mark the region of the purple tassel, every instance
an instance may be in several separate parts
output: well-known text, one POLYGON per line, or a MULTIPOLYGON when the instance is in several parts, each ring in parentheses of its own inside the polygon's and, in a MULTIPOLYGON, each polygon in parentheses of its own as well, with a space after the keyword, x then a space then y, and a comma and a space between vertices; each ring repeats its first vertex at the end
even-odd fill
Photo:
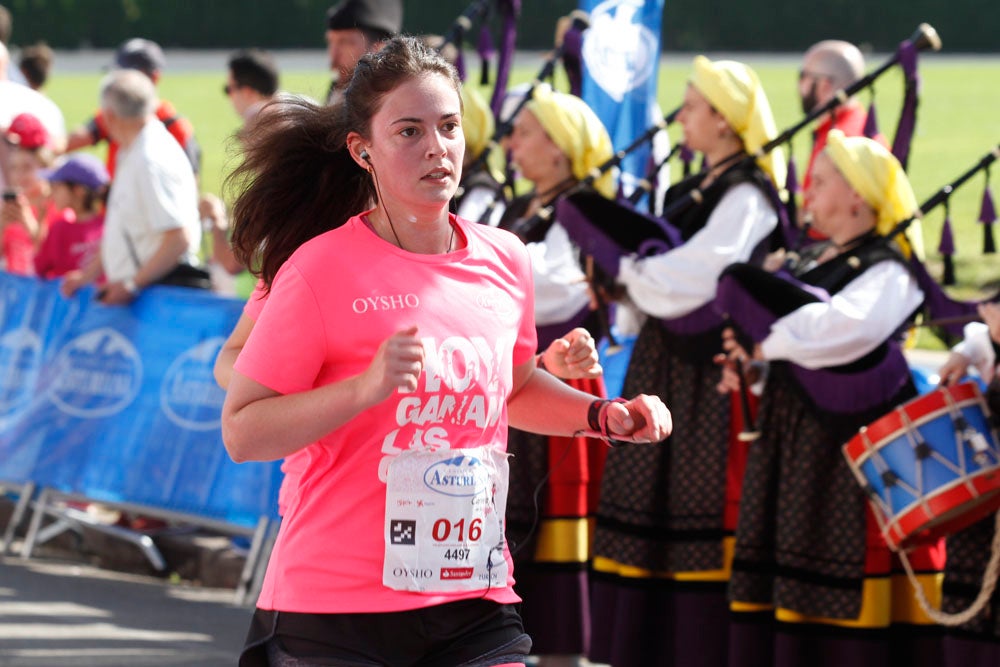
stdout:
POLYGON ((892 154, 898 159, 904 170, 907 166, 911 142, 915 127, 920 81, 917 72, 917 58, 918 52, 915 46, 908 40, 902 43, 898 49, 899 63, 903 69, 905 78, 905 89, 904 100, 892 148, 892 154))
POLYGON ((680 157, 683 167, 683 176, 686 177, 690 176, 692 167, 692 163, 694 158, 694 152, 685 144, 681 146, 680 157))
POLYGON ((499 9, 503 19, 501 31, 500 48, 496 76, 496 81, 490 103, 490 107, 493 112, 495 118, 499 118, 501 109, 507 89, 515 48, 517 29, 517 21, 520 11, 520 0, 500 0, 499 9))
POLYGON ((987 168, 986 175, 986 183, 983 194, 981 208, 978 221, 984 225, 984 254, 994 254, 996 250, 995 242, 993 236, 993 224, 997 219, 993 201, 989 186, 989 171, 987 168))
POLYGON ((480 85, 485 86, 489 84, 489 72, 490 62, 496 53, 489 27, 485 22, 481 27, 479 37, 477 44, 477 51, 481 59, 481 72, 480 85))
MULTIPOLYGON (((785 186, 787 193, 787 199, 784 203, 785 214, 788 221, 796 221, 798 217, 798 206, 797 195, 801 189, 797 175, 797 169, 793 155, 793 148, 790 141, 787 147, 788 160, 785 186)), ((780 195, 775 200, 781 202, 780 195)))
POLYGON ((456 46, 457 48, 455 63, 455 67, 457 71, 460 81, 464 82, 467 76, 466 71, 462 46, 460 41, 456 46))
POLYGON ((647 195, 647 212, 652 215, 655 215, 656 205, 656 197, 660 182, 660 169, 657 168, 658 164, 650 150, 646 171, 650 185, 647 195))
POLYGON ((565 34, 563 38, 563 65, 569 81, 571 94, 580 97, 582 93, 583 70, 582 65, 582 53, 583 31, 572 27, 565 34))
POLYGON ((950 218, 950 204, 948 200, 945 201, 945 214, 938 250, 942 257, 944 267, 942 285, 950 286, 956 283, 954 262, 953 257, 955 251, 953 233, 950 218))
POLYGON ((863 131, 863 136, 872 139, 878 137, 879 131, 876 110, 874 98, 873 98, 869 106, 865 124, 863 131))
POLYGON ((800 192, 800 185, 797 176, 797 170, 794 158, 791 151, 791 145, 788 148, 788 156, 786 182, 786 189, 790 195, 794 195, 800 192))

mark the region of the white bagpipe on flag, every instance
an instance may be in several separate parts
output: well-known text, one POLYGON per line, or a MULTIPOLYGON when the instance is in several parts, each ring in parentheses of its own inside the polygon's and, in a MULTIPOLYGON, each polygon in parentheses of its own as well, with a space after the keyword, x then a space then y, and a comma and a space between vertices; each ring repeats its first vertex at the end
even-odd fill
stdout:
MULTIPOLYGON (((579 8, 590 15, 590 28, 584 32, 582 49, 583 67, 582 97, 597 114, 609 132, 616 151, 626 147, 663 117, 656 101, 661 29, 664 0, 580 0, 579 8)), ((622 195, 630 194, 639 180, 647 177, 651 164, 650 145, 646 144, 630 152, 621 163, 622 195)), ((662 146, 664 154, 670 149, 662 146)))

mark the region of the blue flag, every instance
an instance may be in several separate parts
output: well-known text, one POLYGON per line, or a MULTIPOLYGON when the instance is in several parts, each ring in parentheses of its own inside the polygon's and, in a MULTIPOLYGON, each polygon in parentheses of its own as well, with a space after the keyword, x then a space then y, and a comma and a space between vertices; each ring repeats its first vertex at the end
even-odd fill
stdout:
MULTIPOLYGON (((584 33, 583 50, 584 71, 582 97, 598 115, 608 130, 616 151, 626 147, 654 124, 660 112, 656 102, 663 0, 580 0, 579 7, 590 15, 590 28, 584 33)), ((629 154, 622 163, 622 184, 625 195, 632 191, 637 180, 646 177, 650 164, 650 147, 648 143, 629 154)))

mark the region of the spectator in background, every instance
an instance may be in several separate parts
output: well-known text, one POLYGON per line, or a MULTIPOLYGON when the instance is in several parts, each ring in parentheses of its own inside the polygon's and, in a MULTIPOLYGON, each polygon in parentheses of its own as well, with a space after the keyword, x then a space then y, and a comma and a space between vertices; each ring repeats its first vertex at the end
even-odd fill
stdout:
POLYGON ((47 82, 54 58, 53 50, 44 42, 38 42, 37 44, 23 48, 19 56, 18 67, 28 86, 35 91, 40 91, 47 82))
POLYGON ((4 6, 0 4, 0 43, 7 45, 12 32, 12 18, 9 10, 4 6))
MULTIPOLYGON (((66 139, 65 123, 62 112, 56 104, 41 94, 7 78, 9 54, 5 45, 0 42, 0 131, 9 127, 14 117, 22 113, 29 113, 40 121, 48 134, 48 144, 56 154, 62 152, 66 139)), ((9 154, 6 143, 0 141, 0 187, 6 189, 9 154)))
POLYGON ((159 105, 152 79, 134 70, 125 69, 111 72, 101 85, 101 116, 110 138, 120 146, 120 159, 109 198, 100 255, 81 270, 67 273, 63 283, 63 294, 70 295, 86 284, 94 282, 103 273, 107 281, 100 294, 100 301, 109 305, 129 303, 144 288, 155 283, 207 287, 207 273, 203 277, 205 285, 194 285, 195 257, 201 235, 197 207, 197 186, 186 155, 158 118, 156 111, 159 105), (192 283, 184 282, 187 276, 192 276, 192 283))
POLYGON ((327 29, 325 34, 329 59, 329 65, 334 74, 326 100, 327 105, 332 105, 342 100, 344 91, 360 58, 367 53, 377 51, 383 43, 402 29, 403 9, 401 0, 343 0, 327 11, 327 29))
POLYGON ((40 121, 31 114, 23 113, 14 118, 4 134, 4 140, 9 152, 9 163, 10 189, 5 191, 0 223, 3 227, 2 239, 4 268, 11 273, 30 275, 34 273, 33 263, 36 246, 44 237, 50 223, 59 215, 52 201, 48 182, 40 174, 40 170, 51 166, 54 156, 49 144, 49 135, 40 121))
MULTIPOLYGON (((140 38, 133 38, 121 45, 116 52, 114 66, 119 69, 137 70, 147 76, 154 85, 158 83, 162 71, 165 66, 165 57, 159 45, 152 41, 140 38)), ((171 103, 165 100, 159 100, 154 111, 156 116, 183 149, 195 174, 200 170, 201 152, 190 121, 178 114, 171 103)), ((109 142, 107 164, 109 174, 114 175, 118 145, 111 136, 103 115, 99 112, 85 124, 76 129, 70 134, 67 147, 69 151, 97 144, 105 140, 109 142)))
MULTIPOLYGON (((13 22, 11 12, 4 6, 0 4, 0 44, 5 46, 9 44, 13 28, 13 22)), ((9 80, 19 84, 24 84, 23 78, 18 70, 9 62, 3 65, 4 72, 0 72, 0 79, 4 78, 4 73, 9 80)))
MULTIPOLYGON (((229 59, 227 66, 227 79, 223 89, 234 110, 243 120, 244 126, 236 133, 239 138, 267 104, 278 97, 279 73, 277 66, 270 54, 256 49, 247 49, 235 52, 229 59)), ((214 292, 235 296, 237 291, 234 276, 243 271, 244 267, 233 255, 228 236, 229 222, 224 202, 216 194, 204 193, 199 200, 199 212, 204 232, 212 235, 212 254, 209 266, 214 292)))
MULTIPOLYGON (((830 102, 839 91, 855 83, 864 75, 865 63, 861 52, 854 44, 839 40, 824 40, 813 45, 805 52, 799 73, 798 90, 804 112, 808 114, 830 102)), ((809 187, 814 162, 817 156, 825 147, 828 133, 832 129, 840 129, 847 137, 863 135, 868 113, 854 97, 844 103, 835 107, 820 121, 814 132, 814 144, 802 185, 804 191, 809 187)))
POLYGON ((35 273, 40 277, 47 279, 59 277, 73 270, 80 270, 98 256, 104 224, 104 204, 110 179, 104 164, 96 157, 83 153, 71 154, 57 169, 45 174, 51 185, 53 203, 61 213, 52 223, 36 254, 34 262, 35 273))
POLYGON ((263 107, 276 96, 279 86, 279 71, 272 57, 266 52, 255 49, 239 50, 231 56, 228 62, 228 73, 224 91, 237 114, 243 119, 244 124, 254 119, 263 107))

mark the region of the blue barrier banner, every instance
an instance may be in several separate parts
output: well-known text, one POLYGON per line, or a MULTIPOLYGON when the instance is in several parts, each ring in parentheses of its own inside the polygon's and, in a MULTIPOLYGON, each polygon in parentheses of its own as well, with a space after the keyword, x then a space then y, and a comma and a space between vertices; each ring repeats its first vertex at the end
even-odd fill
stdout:
MULTIPOLYGON (((625 148, 656 122, 661 115, 657 102, 657 87, 663 0, 580 0, 579 7, 590 15, 590 28, 584 32, 583 45, 584 72, 582 97, 600 118, 609 132, 616 151, 625 148)), ((624 193, 628 195, 634 188, 636 181, 646 177, 650 164, 650 147, 648 143, 633 151, 622 161, 621 174, 624 193)))
POLYGON ((100 500, 143 504, 253 527, 261 515, 274 517, 281 476, 278 463, 234 464, 222 445, 220 417, 224 393, 214 382, 212 368, 216 354, 241 313, 242 302, 191 289, 161 286, 146 290, 128 308, 99 305, 90 288, 67 300, 58 293, 58 282, 47 282, 0 273, 0 414, 0 480, 29 481, 100 500))

